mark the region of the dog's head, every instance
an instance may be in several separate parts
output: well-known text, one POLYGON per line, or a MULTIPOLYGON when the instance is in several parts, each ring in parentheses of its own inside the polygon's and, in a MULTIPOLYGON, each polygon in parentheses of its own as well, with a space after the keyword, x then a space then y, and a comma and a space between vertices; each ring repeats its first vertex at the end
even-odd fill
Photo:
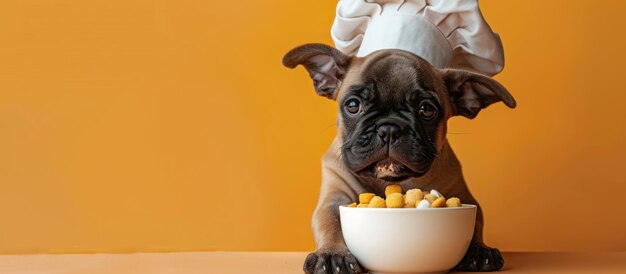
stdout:
POLYGON ((448 118, 459 115, 472 119, 484 108, 499 101, 512 108, 516 105, 515 100, 504 87, 494 80, 486 76, 468 71, 452 69, 436 69, 423 59, 409 52, 393 49, 376 51, 362 58, 346 56, 335 48, 321 44, 307 44, 293 49, 284 56, 283 64, 291 69, 301 64, 307 69, 318 94, 336 101, 339 106, 338 126, 339 136, 342 143, 342 157, 346 166, 357 175, 373 177, 390 181, 398 181, 410 177, 419 177, 427 172, 445 143, 448 118))

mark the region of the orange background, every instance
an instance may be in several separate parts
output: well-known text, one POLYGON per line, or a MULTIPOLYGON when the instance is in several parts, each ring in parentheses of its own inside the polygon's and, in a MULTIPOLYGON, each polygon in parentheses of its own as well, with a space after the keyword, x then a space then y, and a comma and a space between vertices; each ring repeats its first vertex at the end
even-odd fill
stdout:
MULTIPOLYGON (((292 71, 280 66, 281 56, 292 47, 309 42, 331 42, 329 33, 336 1, 293 0, 269 1, 29 1, 7 0, 0 2, 0 253, 173 251, 188 250, 310 250, 314 248, 309 222, 319 191, 321 157, 335 134, 335 104, 314 94, 310 80, 302 68, 292 71)), ((493 29, 500 33, 505 47, 506 68, 497 78, 516 96, 519 107, 512 111, 499 104, 483 111, 476 120, 451 119, 449 139, 461 161, 470 187, 485 209, 487 242, 506 251, 591 250, 626 250, 625 172, 626 136, 624 68, 626 43, 625 1, 509 1, 481 0, 482 11, 493 29)))

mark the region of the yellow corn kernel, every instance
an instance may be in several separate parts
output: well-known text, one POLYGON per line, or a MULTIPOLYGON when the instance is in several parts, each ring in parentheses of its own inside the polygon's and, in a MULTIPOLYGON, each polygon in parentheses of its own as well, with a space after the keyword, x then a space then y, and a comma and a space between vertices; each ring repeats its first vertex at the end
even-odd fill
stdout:
POLYGON ((402 193, 402 186, 399 184, 391 184, 387 186, 386 185, 385 192, 385 196, 387 197, 392 193, 402 193))
POLYGON ((355 202, 353 204, 352 202, 349 206, 348 204, 348 207, 357 207, 357 203, 355 202))
POLYGON ((392 193, 388 195, 386 199, 386 207, 389 208, 402 208, 404 205, 405 204, 403 196, 401 193, 392 193))
POLYGON ((375 195, 374 193, 363 193, 359 194, 359 203, 364 204, 368 204, 370 201, 375 195))
POLYGON ((431 203, 431 207, 434 208, 442 207, 446 207, 446 199, 442 197, 439 198, 438 198, 433 202, 431 203))
POLYGON ((446 205, 449 207, 459 207, 461 206, 461 202, 459 198, 455 197, 451 197, 453 198, 449 198, 446 202, 446 205))
POLYGON ((424 194, 423 193, 420 189, 411 189, 407 191, 405 195, 405 204, 409 206, 410 207, 415 207, 418 202, 423 199, 424 194))
POLYGON ((370 202, 368 205, 369 208, 385 208, 386 206, 385 200, 382 198, 378 196, 374 196, 370 201, 370 202))
POLYGON ((424 194, 424 199, 428 200, 431 204, 435 201, 438 197, 432 194, 426 194, 425 196, 424 194))
POLYGON ((357 208, 367 208, 368 206, 368 204, 365 204, 361 203, 357 205, 357 208))

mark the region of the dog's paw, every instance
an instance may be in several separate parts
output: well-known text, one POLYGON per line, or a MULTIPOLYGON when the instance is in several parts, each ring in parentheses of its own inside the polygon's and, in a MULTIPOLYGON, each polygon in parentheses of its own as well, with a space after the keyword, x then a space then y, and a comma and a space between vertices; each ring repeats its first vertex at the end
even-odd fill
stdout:
POLYGON ((472 243, 469 248, 467 252, 462 260, 455 268, 455 270, 460 271, 482 271, 480 272, 496 271, 500 270, 504 264, 504 260, 501 254, 498 249, 488 247, 483 245, 472 243))
POLYGON ((347 250, 318 250, 315 252, 311 253, 306 257, 303 268, 304 272, 308 274, 332 274, 363 273, 363 270, 358 263, 355 257, 347 250))

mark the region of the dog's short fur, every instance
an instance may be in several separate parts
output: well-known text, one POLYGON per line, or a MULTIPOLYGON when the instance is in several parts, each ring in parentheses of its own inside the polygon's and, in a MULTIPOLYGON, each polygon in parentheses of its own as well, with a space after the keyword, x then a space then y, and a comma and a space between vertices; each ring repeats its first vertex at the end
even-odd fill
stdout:
MULTIPOLYGON (((447 121, 450 117, 459 115, 474 119, 480 110, 500 100, 513 109, 517 103, 504 87, 489 77, 463 70, 434 68, 425 60, 409 52, 394 49, 376 51, 363 58, 349 57, 332 47, 321 44, 306 44, 287 52, 282 63, 290 69, 302 64, 308 71, 318 94, 336 101, 339 105, 338 126, 338 135, 323 158, 323 177, 319 201, 313 217, 312 225, 318 249, 307 257, 304 266, 305 273, 351 273, 364 271, 349 252, 342 237, 337 207, 358 200, 358 193, 371 192, 384 197, 384 189, 390 182, 401 183, 404 189, 419 188, 425 190, 436 189, 450 197, 458 197, 465 203, 478 204, 468 189, 462 175, 461 167, 446 138, 447 121)), ((475 231, 471 245, 464 258, 455 269, 469 271, 498 271, 503 265, 503 260, 499 251, 484 244, 482 237, 483 217, 479 206, 475 231)))

